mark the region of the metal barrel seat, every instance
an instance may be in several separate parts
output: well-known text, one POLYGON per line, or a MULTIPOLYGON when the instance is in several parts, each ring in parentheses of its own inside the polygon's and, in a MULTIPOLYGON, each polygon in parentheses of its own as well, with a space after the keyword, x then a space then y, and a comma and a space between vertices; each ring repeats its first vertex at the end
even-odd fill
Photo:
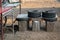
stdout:
POLYGON ((41 11, 37 10, 29 10, 28 12, 28 16, 31 20, 32 22, 31 25, 32 23, 31 27, 32 25, 32 30, 35 31, 40 31, 40 23, 41 11))
POLYGON ((42 12, 42 18, 46 21, 51 21, 49 22, 57 21, 56 14, 56 12, 52 10, 48 10, 50 11, 42 12))
POLYGON ((19 27, 19 31, 26 31, 27 29, 28 22, 27 24, 27 22, 29 18, 28 19, 28 14, 18 14, 17 18, 16 19, 18 22, 19 27))
POLYGON ((45 27, 46 31, 53 31, 55 26, 54 27, 56 20, 57 22, 57 15, 55 11, 53 10, 49 10, 45 12, 42 12, 42 17, 45 21, 46 25, 45 27))

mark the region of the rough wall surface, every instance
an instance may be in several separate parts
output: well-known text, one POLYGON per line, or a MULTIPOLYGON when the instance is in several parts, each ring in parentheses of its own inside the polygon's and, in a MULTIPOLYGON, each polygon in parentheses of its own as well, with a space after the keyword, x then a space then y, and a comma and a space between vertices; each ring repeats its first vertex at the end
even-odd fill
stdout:
POLYGON ((60 3, 58 2, 56 1, 58 0, 22 0, 22 8, 45 8, 49 7, 47 8, 52 7, 60 7, 60 3))

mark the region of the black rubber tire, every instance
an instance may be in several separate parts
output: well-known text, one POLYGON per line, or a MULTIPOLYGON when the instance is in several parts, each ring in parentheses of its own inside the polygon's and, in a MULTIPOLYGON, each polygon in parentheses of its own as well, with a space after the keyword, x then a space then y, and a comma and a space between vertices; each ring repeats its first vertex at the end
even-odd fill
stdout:
POLYGON ((44 13, 43 11, 42 16, 44 18, 53 18, 57 15, 54 13, 44 13))
POLYGON ((41 17, 41 12, 37 11, 39 10, 34 10, 32 11, 28 11, 28 17, 32 18, 36 18, 41 17))
POLYGON ((49 10, 51 11, 42 12, 42 17, 45 18, 54 18, 56 15, 55 11, 53 11, 49 10))
POLYGON ((47 19, 43 19, 46 21, 52 22, 57 21, 57 18, 51 18, 47 19))

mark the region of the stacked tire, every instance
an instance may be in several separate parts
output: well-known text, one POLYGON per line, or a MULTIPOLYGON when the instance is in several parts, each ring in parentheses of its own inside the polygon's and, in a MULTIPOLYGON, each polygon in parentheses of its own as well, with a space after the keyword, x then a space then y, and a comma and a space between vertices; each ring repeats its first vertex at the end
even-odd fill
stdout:
POLYGON ((48 10, 50 11, 42 12, 42 18, 46 21, 51 21, 49 22, 57 21, 56 12, 52 10, 48 10))
POLYGON ((28 13, 28 17, 31 19, 32 23, 30 24, 33 24, 28 27, 33 28, 31 29, 34 31, 40 31, 40 20, 39 20, 41 16, 41 11, 37 10, 29 10, 28 13), (30 26, 31 26, 32 27, 30 27, 30 26))
POLYGON ((32 10, 34 11, 29 10, 31 11, 28 11, 28 17, 32 18, 36 18, 41 17, 41 12, 37 10, 32 10))

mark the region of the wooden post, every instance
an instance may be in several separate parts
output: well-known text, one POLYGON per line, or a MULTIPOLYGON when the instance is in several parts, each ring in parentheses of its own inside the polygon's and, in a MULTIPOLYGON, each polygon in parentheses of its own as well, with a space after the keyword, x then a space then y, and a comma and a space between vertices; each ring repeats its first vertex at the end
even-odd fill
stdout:
POLYGON ((22 1, 20 0, 19 0, 20 2, 20 13, 18 14, 21 14, 21 5, 22 1))

